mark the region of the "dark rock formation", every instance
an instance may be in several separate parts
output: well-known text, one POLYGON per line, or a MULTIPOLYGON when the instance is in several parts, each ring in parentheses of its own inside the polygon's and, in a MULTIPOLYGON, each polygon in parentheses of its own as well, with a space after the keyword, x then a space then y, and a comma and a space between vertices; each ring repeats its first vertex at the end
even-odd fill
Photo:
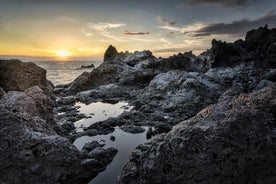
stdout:
POLYGON ((266 27, 261 27, 256 30, 252 30, 247 33, 245 40, 239 40, 233 43, 228 43, 220 41, 212 40, 212 48, 201 55, 207 54, 208 59, 205 57, 208 61, 208 67, 222 67, 233 66, 239 64, 243 62, 254 62, 256 67, 272 67, 272 68, 276 67, 276 57, 275 53, 276 45, 275 40, 276 42, 276 28, 270 30, 266 27))
MULTIPOLYGON (((0 183, 43 183, 47 184, 58 183, 86 183, 94 177, 108 165, 112 160, 117 151, 112 148, 102 150, 102 156, 91 161, 93 154, 89 156, 81 152, 74 146, 70 143, 68 139, 60 136, 65 134, 71 127, 68 126, 64 129, 54 121, 53 111, 55 97, 53 92, 51 83, 46 79, 46 71, 32 63, 26 63, 16 60, 0 60, 0 84, 1 88, 0 109, 0 171, 1 175, 0 179, 0 183)), ((62 99, 63 104, 68 104, 76 99, 67 97, 62 99)))
POLYGON ((47 96, 54 97, 52 90, 53 88, 53 84, 49 81, 46 78, 46 70, 42 68, 39 67, 33 63, 29 63, 18 61, 20 60, 0 60, 0 85, 6 92, 9 91, 24 91, 29 88, 33 86, 39 86, 44 92, 47 96))
POLYGON ((32 86, 34 87, 28 88, 25 92, 26 94, 32 98, 35 102, 36 106, 39 116, 41 116, 43 120, 44 119, 49 121, 53 119, 53 112, 54 102, 50 97, 46 95, 40 87, 36 86, 32 86))
POLYGON ((119 128, 126 132, 134 134, 139 133, 141 133, 145 131, 145 129, 139 126, 131 125, 124 125, 119 128))
POLYGON ((172 131, 167 134, 158 136, 149 142, 136 148, 132 153, 130 157, 130 161, 125 166, 121 175, 120 183, 216 183, 276 183, 276 156, 276 146, 275 142, 276 136, 274 131, 276 127, 276 113, 276 87, 275 86, 266 88, 247 95, 243 94, 228 100, 217 103, 206 108, 194 117, 177 125, 172 131))
POLYGON ((86 143, 82 149, 82 151, 88 151, 89 152, 93 150, 98 147, 102 147, 105 145, 103 144, 98 143, 98 141, 92 141, 87 143, 86 143))
POLYGON ((95 67, 95 65, 93 64, 89 64, 91 65, 81 65, 81 67, 79 68, 77 68, 77 70, 86 69, 92 68, 93 70, 95 67))
POLYGON ((117 52, 116 48, 111 45, 110 45, 104 54, 104 63, 106 61, 110 61, 114 59, 115 59, 116 56, 118 52, 117 52))
POLYGON ((0 159, 1 163, 0 170, 1 174, 0 183, 41 183, 43 180, 43 183, 86 183, 100 171, 104 170, 106 165, 112 160, 111 154, 107 159, 103 157, 97 162, 101 163, 86 163, 87 157, 83 155, 66 139, 56 135, 55 131, 50 127, 45 126, 45 121, 35 116, 26 115, 23 117, 4 109, 1 105, 0 118, 1 123, 0 136, 0 159))

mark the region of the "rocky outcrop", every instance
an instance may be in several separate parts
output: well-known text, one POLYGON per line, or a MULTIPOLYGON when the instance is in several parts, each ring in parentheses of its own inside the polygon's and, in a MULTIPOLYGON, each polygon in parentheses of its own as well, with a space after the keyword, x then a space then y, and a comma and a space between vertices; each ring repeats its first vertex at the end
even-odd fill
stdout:
MULTIPOLYGON (((83 153, 70 143, 68 139, 59 135, 67 135, 72 125, 68 122, 61 127, 54 120, 54 114, 53 109, 56 102, 51 83, 46 78, 46 71, 32 63, 26 63, 16 60, 0 60, 0 86, 1 91, 0 106, 0 171, 1 175, 0 179, 0 183, 42 183, 46 184, 59 183, 86 183, 94 177, 110 163, 117 152, 114 148, 109 148, 100 150, 96 153, 92 154, 83 153)), ((64 97, 61 101, 65 104, 70 104, 75 98, 64 97)))
POLYGON ((241 94, 230 99, 221 101, 204 109, 194 117, 177 125, 173 130, 168 133, 156 137, 148 143, 138 146, 132 153, 128 162, 125 166, 121 175, 120 183, 207 183, 276 183, 275 162, 276 146, 275 142, 276 136, 274 131, 276 127, 276 108, 276 85, 248 94, 241 94))
POLYGON ((90 68, 93 69, 95 68, 95 65, 93 64, 89 64, 91 65, 81 65, 81 67, 79 68, 77 68, 77 70, 88 69, 90 68))
POLYGON ((51 128, 40 127, 39 125, 45 125, 45 121, 36 116, 20 116, 16 113, 6 110, 1 106, 0 117, 1 124, 0 135, 0 159, 1 163, 0 170, 1 174, 0 183, 43 183, 47 184, 56 183, 87 183, 92 178, 97 175, 100 171, 104 170, 106 165, 111 162, 114 154, 109 154, 109 157, 102 157, 93 162, 89 162, 90 157, 84 155, 79 151, 66 139, 57 135, 51 128))
POLYGON ((9 91, 24 91, 29 88, 33 86, 39 86, 44 92, 46 94, 52 98, 54 98, 53 89, 53 84, 49 81, 46 78, 46 70, 40 67, 39 67, 33 63, 22 62, 18 60, 0 60, 0 85, 6 92, 9 91))
POLYGON ((276 28, 269 30, 266 25, 265 27, 261 27, 256 30, 252 30, 247 33, 244 42, 243 40, 239 40, 233 43, 229 43, 218 41, 214 39, 212 42, 212 48, 206 52, 201 54, 204 59, 208 61, 207 63, 207 67, 225 67, 234 66, 241 63, 246 62, 254 62, 255 67, 272 67, 272 68, 276 67, 276 58, 275 54, 276 44, 276 28))
POLYGON ((10 91, 2 96, 0 103, 0 148, 1 162, 0 171, 3 175, 0 179, 0 183, 42 183, 66 183, 86 183, 92 178, 96 176, 99 172, 104 170, 107 164, 111 162, 117 151, 111 148, 100 150, 94 154, 86 154, 79 151, 70 143, 68 139, 58 136, 57 131, 58 125, 48 119, 50 113, 52 109, 52 105, 50 100, 39 87, 35 86, 28 89, 24 92, 14 91, 10 91), (100 158, 99 155, 102 150, 102 155, 100 158), (94 161, 90 162, 93 157, 94 161))
POLYGON ((104 54, 104 62, 107 61, 109 61, 114 60, 118 52, 117 52, 116 48, 111 45, 110 45, 104 54))
POLYGON ((53 120, 53 112, 54 102, 50 97, 46 95, 40 87, 36 86, 32 86, 34 87, 29 88, 24 92, 29 96, 35 101, 37 110, 40 117, 41 115, 42 119, 49 120, 47 121, 53 120))

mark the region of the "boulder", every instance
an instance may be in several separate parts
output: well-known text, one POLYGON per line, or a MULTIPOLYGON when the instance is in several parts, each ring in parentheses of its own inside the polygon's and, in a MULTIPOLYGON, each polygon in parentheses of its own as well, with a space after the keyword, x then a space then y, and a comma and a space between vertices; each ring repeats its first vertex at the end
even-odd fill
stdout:
POLYGON ((50 97, 46 95, 40 87, 36 86, 32 86, 34 87, 28 88, 29 89, 25 90, 25 93, 29 96, 35 101, 36 107, 38 111, 40 117, 41 116, 43 119, 48 120, 53 120, 53 109, 55 101, 50 98, 50 97))
POLYGON ((35 100, 24 92, 14 91, 10 91, 4 95, 3 96, 0 101, 0 104, 7 109, 15 113, 24 114, 24 113, 28 114, 33 115, 33 116, 38 115, 38 111, 35 100))
POLYGON ((52 90, 53 88, 53 84, 49 81, 46 78, 46 70, 30 62, 23 62, 19 60, 0 60, 0 85, 6 92, 9 91, 24 91, 33 86, 38 86, 43 90, 46 95, 52 97, 50 98, 54 98, 54 94, 52 90))

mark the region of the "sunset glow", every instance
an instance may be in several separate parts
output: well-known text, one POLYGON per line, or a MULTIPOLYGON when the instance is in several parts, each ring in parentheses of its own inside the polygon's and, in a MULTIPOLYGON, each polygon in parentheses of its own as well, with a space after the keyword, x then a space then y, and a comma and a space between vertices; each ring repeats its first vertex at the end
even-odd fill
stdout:
POLYGON ((275 1, 269 0, 265 2, 248 0, 244 1, 213 1, 180 0, 162 1, 150 1, 146 0, 136 1, 117 0, 115 4, 112 0, 100 1, 95 1, 83 0, 77 1, 69 0, 64 3, 64 1, 43 1, 31 0, 27 1, 17 0, 1 0, 0 5, 0 56, 12 56, 16 55, 43 58, 47 57, 52 58, 83 59, 102 58, 105 50, 110 44, 114 45, 120 51, 151 50, 155 56, 159 56, 166 57, 180 52, 193 51, 193 53, 198 54, 204 51, 211 46, 211 42, 213 38, 229 42, 245 37, 246 30, 255 29, 266 24, 270 27, 276 26, 276 10, 270 7, 275 7, 275 1))
POLYGON ((58 54, 56 55, 62 58, 65 58, 72 55, 71 53, 65 50, 59 50, 55 53, 58 54))

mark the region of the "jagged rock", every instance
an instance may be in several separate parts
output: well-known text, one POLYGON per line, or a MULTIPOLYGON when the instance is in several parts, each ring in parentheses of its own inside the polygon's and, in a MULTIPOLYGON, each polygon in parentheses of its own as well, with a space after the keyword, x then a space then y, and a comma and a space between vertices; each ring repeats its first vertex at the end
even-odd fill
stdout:
POLYGON ((104 62, 107 61, 109 61, 114 60, 118 52, 117 52, 116 48, 111 45, 110 45, 106 51, 105 50, 104 57, 104 62))
POLYGON ((35 100, 24 92, 14 91, 10 91, 4 95, 0 101, 0 104, 11 111, 15 113, 17 113, 24 114, 24 113, 32 115, 38 115, 38 111, 37 109, 35 100))
POLYGON ((98 147, 102 147, 105 145, 103 144, 98 143, 98 141, 90 141, 92 142, 85 143, 84 147, 82 149, 83 152, 85 150, 89 152, 98 147))
POLYGON ((152 55, 152 52, 148 50, 145 50, 140 52, 136 51, 133 53, 124 53, 122 59, 120 59, 128 65, 132 67, 133 67, 138 63, 142 61, 148 60, 152 60, 153 61, 157 59, 152 55))
POLYGON ((121 79, 119 78, 125 78, 129 77, 132 69, 127 65, 123 63, 119 62, 115 62, 109 61, 111 62, 105 62, 91 72, 90 73, 86 72, 85 72, 72 82, 69 87, 65 88, 64 92, 68 94, 75 94, 78 92, 91 89, 96 88, 100 86, 105 85, 112 83, 117 82, 121 79))
MULTIPOLYGON (((138 95, 138 98, 141 99, 149 105, 153 107, 158 107, 158 111, 162 113, 162 120, 165 121, 164 116, 168 116, 170 117, 177 118, 181 117, 183 120, 195 115, 201 109, 210 104, 215 102, 224 89, 221 85, 212 81, 212 79, 206 76, 199 73, 193 72, 188 73, 183 71, 168 71, 170 72, 158 74, 151 82, 147 88, 142 93, 138 95)), ((151 118, 155 117, 151 115, 151 118)), ((158 114, 157 117, 161 117, 158 114)))
POLYGON ((106 164, 111 162, 114 156, 117 154, 118 150, 112 147, 106 149, 102 147, 97 147, 95 148, 91 151, 88 153, 88 157, 91 158, 103 161, 102 165, 103 164, 106 164))
POLYGON ((74 96, 65 96, 67 97, 62 97, 58 99, 57 103, 59 104, 57 105, 67 105, 74 104, 76 101, 76 97, 74 96))
POLYGON ((244 58, 242 58, 245 54, 245 50, 238 44, 228 43, 220 41, 213 39, 212 41, 211 56, 211 60, 213 60, 211 67, 223 67, 232 66, 237 63, 241 61, 244 58))
POLYGON ((74 130, 75 130, 75 127, 73 122, 67 121, 66 122, 61 125, 61 126, 68 134, 74 130))
POLYGON ((122 125, 124 126, 120 126, 120 130, 121 128, 124 132, 133 133, 131 134, 141 133, 145 131, 145 129, 139 126, 131 125, 122 125))
POLYGON ((110 84, 99 86, 98 88, 80 92, 76 94, 76 99, 84 103, 89 103, 96 100, 96 101, 100 101, 101 100, 107 101, 110 99, 118 98, 123 97, 129 96, 129 93, 128 95, 127 90, 125 90, 121 87, 116 84, 112 83, 114 84, 110 84))
POLYGON ((276 28, 272 29, 268 29, 267 27, 261 27, 256 30, 252 30, 247 33, 245 40, 239 40, 233 43, 228 43, 220 41, 214 40, 212 42, 212 48, 208 50, 204 54, 200 54, 203 59, 207 60, 209 67, 221 67, 234 66, 234 65, 246 62, 254 62, 255 67, 259 67, 263 68, 268 67, 276 68, 276 57, 275 53, 276 45, 275 43, 276 39, 276 28))
POLYGON ((47 120, 52 120, 53 118, 53 110, 54 104, 55 102, 49 97, 45 94, 44 93, 42 89, 39 88, 41 87, 36 86, 32 86, 34 87, 29 88, 24 92, 29 96, 35 101, 36 107, 40 116, 44 119, 47 120))
MULTIPOLYGON (((2 175, 0 179, 0 183, 41 183, 42 180, 45 184, 50 183, 87 183, 92 178, 97 175, 99 171, 103 170, 103 166, 99 167, 90 164, 84 165, 82 163, 84 159, 81 153, 66 139, 56 135, 54 131, 47 130, 45 126, 39 130, 38 122, 46 124, 43 120, 30 115, 29 119, 23 118, 1 106, 0 115, 1 126, 0 133, 0 151, 1 155, 0 159, 1 163, 0 167, 0 171, 2 175), (36 120, 36 124, 32 123, 36 120)), ((113 160, 109 156, 108 160, 113 160)), ((106 159, 103 163, 107 163, 106 159)))
POLYGON ((2 87, 0 87, 0 98, 6 93, 2 87))
POLYGON ((205 183, 251 183, 255 182, 264 183, 276 183, 275 166, 276 160, 275 156, 276 152, 275 135, 276 121, 275 117, 276 107, 276 85, 248 94, 243 94, 207 107, 194 117, 177 125, 168 134, 162 135, 156 137, 148 143, 138 146, 131 154, 129 161, 123 169, 119 183, 205 183))
POLYGON ((6 92, 11 91, 24 91, 29 88, 33 86, 38 86, 43 90, 46 95, 52 97, 50 98, 54 98, 53 88, 53 84, 49 81, 46 78, 46 70, 42 68, 39 67, 33 63, 28 62, 28 63, 20 61, 21 60, 0 60, 0 85, 6 92))

